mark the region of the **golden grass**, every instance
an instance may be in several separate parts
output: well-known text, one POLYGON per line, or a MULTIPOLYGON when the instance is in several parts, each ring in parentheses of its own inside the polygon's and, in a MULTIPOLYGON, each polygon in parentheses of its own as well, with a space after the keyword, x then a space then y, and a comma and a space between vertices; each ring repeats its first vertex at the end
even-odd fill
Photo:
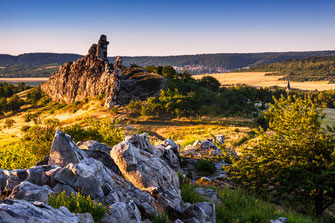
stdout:
MULTIPOLYGON (((218 79, 221 85, 227 85, 246 84, 251 86, 260 87, 267 87, 274 86, 287 87, 287 81, 282 80, 277 80, 284 76, 265 76, 266 73, 272 73, 270 72, 237 72, 235 73, 222 73, 208 74, 208 75, 218 79)), ((314 90, 316 89, 320 91, 327 90, 335 88, 335 84, 328 84, 328 81, 298 82, 294 82, 290 81, 290 87, 303 90, 314 90)), ((194 78, 199 79, 207 75, 195 75, 194 78)))
POLYGON ((50 78, 46 77, 42 77, 34 78, 28 77, 30 78, 0 78, 0 83, 1 81, 4 82, 43 82, 48 80, 50 78))

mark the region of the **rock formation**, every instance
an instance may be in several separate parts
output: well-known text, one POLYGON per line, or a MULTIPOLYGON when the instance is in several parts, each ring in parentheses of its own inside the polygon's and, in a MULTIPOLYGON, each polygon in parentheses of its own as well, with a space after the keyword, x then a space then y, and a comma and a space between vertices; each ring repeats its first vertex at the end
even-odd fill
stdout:
MULTIPOLYGON (((91 214, 74 214, 64 207, 57 209, 48 206, 48 195, 64 191, 68 194, 80 191, 108 207, 104 217, 100 222, 150 222, 149 217, 163 209, 171 214, 172 220, 179 222, 197 222, 210 223, 215 222, 215 205, 207 202, 191 204, 184 202, 181 197, 178 175, 176 171, 181 167, 177 158, 179 149, 170 138, 155 148, 149 141, 146 134, 129 136, 123 141, 111 148, 95 141, 91 141, 74 143, 69 136, 58 130, 55 135, 47 165, 36 166, 29 169, 7 170, 0 170, 0 190, 7 196, 5 200, 0 200, 0 222, 93 222, 91 214)), ((199 191, 199 193, 211 194, 207 191, 199 191)))
POLYGON ((105 95, 105 106, 109 108, 117 104, 122 105, 127 104, 132 99, 142 99, 156 94, 162 86, 161 82, 164 78, 159 75, 149 74, 142 69, 136 68, 125 69, 122 73, 122 59, 118 56, 113 64, 109 64, 107 56, 107 47, 109 43, 105 35, 101 35, 98 44, 94 44, 90 47, 87 55, 74 62, 69 62, 60 67, 58 72, 53 74, 46 83, 41 85, 41 89, 50 96, 53 101, 69 103, 82 100, 88 97, 95 97, 99 95, 105 95))

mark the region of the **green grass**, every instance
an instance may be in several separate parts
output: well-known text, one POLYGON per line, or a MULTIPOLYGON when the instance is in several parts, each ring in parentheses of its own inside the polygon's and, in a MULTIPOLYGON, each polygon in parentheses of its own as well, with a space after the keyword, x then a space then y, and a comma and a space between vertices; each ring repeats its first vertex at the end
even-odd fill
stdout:
MULTIPOLYGON (((225 223, 229 222, 236 223, 266 223, 270 220, 277 219, 280 217, 286 217, 289 223, 320 223, 325 222, 310 216, 304 216, 293 212, 280 210, 273 204, 259 199, 254 195, 247 192, 241 189, 216 188, 212 187, 211 189, 215 189, 218 193, 221 200, 222 204, 218 205, 216 203, 216 221, 219 223, 225 223)), ((189 180, 180 176, 181 193, 182 199, 186 202, 194 203, 207 201, 207 199, 194 191, 198 186, 191 184, 189 180)))
POLYGON ((101 219, 102 219, 105 213, 106 209, 101 203, 97 203, 88 196, 86 196, 78 192, 78 194, 76 195, 72 193, 69 197, 66 194, 64 190, 62 193, 53 195, 49 195, 49 205, 57 209, 63 206, 68 208, 70 212, 75 213, 91 213, 92 216, 95 222, 97 222, 101 219))
POLYGON ((324 123, 324 125, 335 126, 335 109, 327 108, 325 108, 324 111, 323 111, 326 116, 325 117, 323 125, 324 123))
POLYGON ((202 158, 197 161, 197 170, 202 171, 209 175, 212 175, 216 170, 216 169, 213 163, 210 161, 206 159, 205 159, 202 158))

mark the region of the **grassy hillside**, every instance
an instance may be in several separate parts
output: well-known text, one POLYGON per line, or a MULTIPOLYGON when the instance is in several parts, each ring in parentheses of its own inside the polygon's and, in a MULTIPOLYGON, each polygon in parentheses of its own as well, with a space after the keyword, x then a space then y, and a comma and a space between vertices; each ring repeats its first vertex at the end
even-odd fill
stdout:
POLYGON ((332 83, 335 81, 335 57, 333 56, 331 57, 314 57, 303 59, 297 59, 287 60, 283 62, 274 63, 261 65, 251 68, 250 71, 261 71, 272 72, 266 75, 278 75, 285 76, 280 79, 285 79, 289 78, 292 81, 328 81, 332 83))

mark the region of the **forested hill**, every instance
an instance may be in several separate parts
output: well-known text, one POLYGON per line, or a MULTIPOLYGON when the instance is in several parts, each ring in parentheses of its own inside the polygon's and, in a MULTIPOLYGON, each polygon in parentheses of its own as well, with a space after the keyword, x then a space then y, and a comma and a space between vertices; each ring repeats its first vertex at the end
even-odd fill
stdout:
POLYGON ((126 65, 134 63, 141 66, 150 65, 156 65, 154 66, 163 65, 181 66, 192 65, 204 66, 212 68, 221 67, 227 69, 236 69, 251 66, 255 66, 261 64, 279 62, 284 61, 288 59, 295 59, 312 57, 335 56, 335 51, 308 51, 304 52, 280 52, 258 53, 238 53, 228 54, 229 53, 212 54, 182 55, 178 56, 163 56, 129 57, 123 57, 126 65))
MULTIPOLYGON (((246 53, 240 54, 236 53, 232 54, 205 54, 191 55, 169 56, 163 56, 123 57, 123 65, 128 66, 131 64, 136 64, 141 66, 150 65, 170 65, 175 66, 177 70, 187 69, 193 74, 198 73, 221 72, 229 70, 237 69, 271 63, 281 62, 290 59, 298 59, 312 57, 316 57, 335 56, 335 51, 309 51, 307 52, 280 52, 258 53, 246 53)), ((1 68, 0 71, 0 76, 50 76, 53 71, 58 70, 55 66, 64 64, 65 62, 74 61, 83 56, 82 55, 74 54, 42 53, 29 53, 16 56, 5 54, 0 54, 0 67, 7 67, 7 69, 1 68), (54 66, 54 68, 50 68, 50 64, 54 66)), ((110 56, 110 63, 116 59, 110 56)))
POLYGON ((285 75, 284 79, 288 78, 293 81, 321 81, 325 80, 329 81, 333 83, 335 80, 335 55, 330 57, 314 57, 303 59, 293 59, 282 62, 267 64, 259 65, 248 70, 253 71, 265 71, 270 72, 268 71, 274 72, 267 75, 285 75))
POLYGON ((55 64, 63 64, 63 63, 76 60, 82 57, 82 55, 75 54, 71 54, 49 53, 29 53, 25 54, 21 54, 17 56, 7 55, 9 54, 0 54, 0 66, 6 67, 10 66, 19 65, 34 65, 55 64))

